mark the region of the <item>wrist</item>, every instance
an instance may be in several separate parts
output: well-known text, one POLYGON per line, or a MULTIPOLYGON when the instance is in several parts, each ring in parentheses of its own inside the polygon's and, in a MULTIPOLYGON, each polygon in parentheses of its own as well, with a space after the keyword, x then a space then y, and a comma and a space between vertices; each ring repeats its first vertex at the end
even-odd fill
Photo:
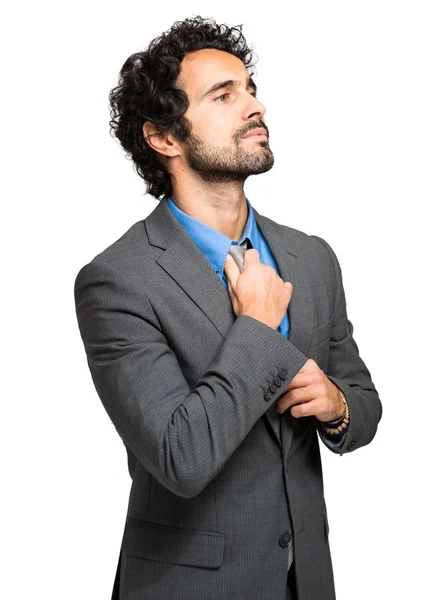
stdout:
POLYGON ((339 418, 334 421, 324 422, 320 421, 321 425, 325 432, 332 434, 337 434, 343 431, 348 426, 349 422, 349 407, 346 398, 344 394, 340 388, 338 388, 340 396, 343 402, 344 406, 344 411, 343 416, 339 418))
POLYGON ((326 420, 319 419, 321 423, 326 425, 331 426, 335 424, 341 424, 346 414, 346 400, 342 391, 336 384, 332 384, 333 387, 336 393, 336 408, 330 413, 333 415, 330 419, 326 420))

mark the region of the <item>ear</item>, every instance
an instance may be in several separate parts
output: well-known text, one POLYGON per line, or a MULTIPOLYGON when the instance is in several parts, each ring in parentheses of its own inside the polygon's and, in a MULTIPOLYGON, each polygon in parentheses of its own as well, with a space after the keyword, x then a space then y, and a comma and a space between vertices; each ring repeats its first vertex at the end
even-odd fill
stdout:
POLYGON ((171 137, 169 133, 160 129, 160 128, 150 121, 146 121, 143 126, 143 135, 146 142, 153 150, 165 157, 171 158, 180 154, 177 144, 171 137))

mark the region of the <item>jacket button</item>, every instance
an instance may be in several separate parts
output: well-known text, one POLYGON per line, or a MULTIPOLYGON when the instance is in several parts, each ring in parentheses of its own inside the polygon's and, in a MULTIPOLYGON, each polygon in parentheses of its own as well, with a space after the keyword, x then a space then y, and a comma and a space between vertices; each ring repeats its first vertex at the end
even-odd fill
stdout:
POLYGON ((264 391, 264 399, 267 401, 271 400, 273 396, 273 395, 269 390, 265 390, 267 391, 264 391))
POLYGON ((279 540, 278 540, 281 547, 287 547, 291 543, 292 537, 291 533, 287 532, 280 536, 279 540))
POLYGON ((288 370, 285 368, 281 368, 279 372, 279 377, 283 380, 285 380, 287 378, 288 374, 288 370))

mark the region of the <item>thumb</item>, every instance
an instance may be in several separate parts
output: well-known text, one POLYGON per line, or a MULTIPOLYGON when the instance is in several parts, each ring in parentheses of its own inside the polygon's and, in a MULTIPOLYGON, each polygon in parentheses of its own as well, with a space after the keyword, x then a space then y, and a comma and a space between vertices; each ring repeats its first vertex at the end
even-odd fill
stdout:
POLYGON ((232 256, 229 253, 226 258, 224 266, 224 270, 228 283, 233 287, 235 287, 240 273, 239 269, 234 260, 232 256))

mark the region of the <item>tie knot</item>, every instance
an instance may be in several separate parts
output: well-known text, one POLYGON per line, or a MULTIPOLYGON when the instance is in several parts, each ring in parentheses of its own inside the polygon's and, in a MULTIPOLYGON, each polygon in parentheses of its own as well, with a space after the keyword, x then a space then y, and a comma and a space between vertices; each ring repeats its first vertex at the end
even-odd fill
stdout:
POLYGON ((251 249, 253 247, 251 243, 249 238, 246 237, 245 239, 240 246, 245 248, 246 249, 251 249))
POLYGON ((229 249, 229 253, 234 259, 239 269, 241 270, 244 260, 244 254, 245 250, 253 248, 253 247, 248 237, 241 244, 237 245, 231 245, 229 249))

